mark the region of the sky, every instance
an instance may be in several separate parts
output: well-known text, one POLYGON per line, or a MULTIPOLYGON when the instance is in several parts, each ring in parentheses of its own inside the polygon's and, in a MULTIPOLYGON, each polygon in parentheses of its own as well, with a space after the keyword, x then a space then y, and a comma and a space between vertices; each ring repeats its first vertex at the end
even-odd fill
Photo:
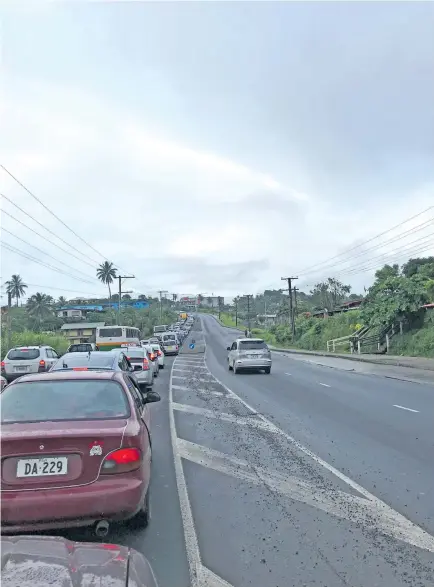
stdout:
POLYGON ((434 224, 434 4, 429 2, 81 2, 12 1, 3 4, 1 164, 45 204, 45 208, 0 167, 2 250, 1 284, 17 273, 29 284, 28 296, 40 290, 53 296, 86 297, 106 292, 96 277, 96 266, 110 259, 123 275, 136 276, 124 284, 134 293, 154 294, 161 289, 170 293, 233 296, 282 287, 281 277, 298 276, 300 288, 308 291, 314 283, 332 275, 351 285, 356 294, 372 283, 376 268, 387 262, 405 262, 407 257, 434 254, 434 224), (367 244, 369 239, 422 212, 419 216, 367 244))

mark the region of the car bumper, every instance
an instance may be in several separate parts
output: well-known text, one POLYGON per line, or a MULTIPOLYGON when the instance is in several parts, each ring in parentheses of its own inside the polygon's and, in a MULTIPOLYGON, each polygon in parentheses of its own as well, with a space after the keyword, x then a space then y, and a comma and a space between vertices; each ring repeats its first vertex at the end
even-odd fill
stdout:
POLYGON ((125 475, 120 479, 110 478, 97 481, 93 484, 80 487, 71 487, 59 489, 26 491, 5 491, 1 493, 2 534, 9 534, 61 528, 89 526, 103 519, 114 522, 128 519, 134 516, 139 510, 142 504, 147 488, 143 480, 138 478, 136 473, 125 475))
POLYGON ((136 378, 139 385, 145 385, 152 386, 153 384, 154 375, 154 371, 151 367, 148 371, 138 371, 134 372, 134 374, 136 378))
POLYGON ((235 364, 238 369, 242 368, 249 369, 264 369, 272 366, 272 359, 240 359, 235 361, 235 364))
POLYGON ((164 356, 158 358, 158 362, 160 367, 164 367, 164 356))

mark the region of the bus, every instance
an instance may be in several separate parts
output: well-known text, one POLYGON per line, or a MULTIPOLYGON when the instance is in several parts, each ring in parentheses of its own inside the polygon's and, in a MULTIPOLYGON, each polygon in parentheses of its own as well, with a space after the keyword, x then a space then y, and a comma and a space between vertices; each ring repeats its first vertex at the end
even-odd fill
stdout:
POLYGON ((98 327, 96 331, 96 343, 101 351, 109 350, 125 346, 140 346, 140 329, 133 327, 112 325, 114 326, 108 326, 98 327))
POLYGON ((160 333, 164 332, 168 330, 168 325, 155 325, 153 329, 153 334, 156 335, 160 333))

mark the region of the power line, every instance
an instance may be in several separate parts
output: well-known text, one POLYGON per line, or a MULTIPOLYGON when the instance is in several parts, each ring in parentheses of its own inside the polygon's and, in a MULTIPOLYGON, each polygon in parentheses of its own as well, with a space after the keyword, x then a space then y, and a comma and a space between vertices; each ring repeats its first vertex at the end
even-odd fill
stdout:
MULTIPOLYGON (((113 263, 111 261, 78 234, 70 227, 49 208, 32 192, 20 181, 9 171, 8 171, 4 165, 0 164, 0 167, 19 185, 32 197, 46 210, 77 238, 109 263, 113 263)), ((124 271, 124 269, 121 270, 124 271)))
MULTIPOLYGON (((334 262, 323 265, 321 267, 322 270, 327 268, 346 263, 351 259, 362 257, 368 253, 369 251, 373 251, 377 249, 380 249, 385 246, 401 240, 410 235, 425 229, 429 226, 434 223, 434 218, 427 221, 392 238, 375 245, 339 261, 334 262)), ((319 271, 313 270, 302 273, 305 276, 319 271)), ((427 237, 421 237, 422 239, 427 237)))
POLYGON ((42 235, 6 211, 2 209, 2 213, 5 214, 29 230, 44 240, 56 247, 63 252, 73 257, 81 262, 86 264, 95 270, 97 268, 93 265, 84 260, 81 259, 69 251, 61 247, 53 241, 42 235))
POLYGON ((61 260, 54 257, 45 251, 26 241, 20 237, 19 237, 8 230, 4 228, 2 228, 3 231, 9 234, 20 241, 54 260, 61 263, 66 267, 73 270, 74 271, 83 275, 87 278, 91 279, 95 279, 96 282, 98 278, 93 278, 85 273, 65 263, 61 260))
MULTIPOLYGON (((394 226, 363 242, 348 249, 325 260, 326 263, 334 259, 341 257, 354 250, 379 238, 401 226, 406 223, 420 216, 430 210, 434 208, 434 206, 431 206, 423 211, 409 218, 394 226)), ((324 261, 315 264, 306 268, 298 273, 302 275, 314 268, 324 264, 324 261)))
MULTIPOLYGON (((101 298, 105 298, 106 297, 103 293, 97 294, 94 292, 87 292, 79 291, 67 288, 61 288, 55 287, 51 285, 45 285, 29 283, 24 284, 30 287, 37 287, 55 290, 58 291, 70 292, 73 293, 90 295, 101 298)), ((0 287, 4 287, 5 284, 4 284, 0 287)))
MULTIPOLYGON (((45 230, 61 241, 69 247, 76 251, 80 254, 88 258, 90 258, 87 256, 78 249, 57 235, 52 231, 32 216, 11 200, 6 196, 4 194, 0 194, 4 198, 8 201, 19 210, 23 213, 30 218, 45 230)), ((99 262, 93 261, 97 264, 99 262)))
POLYGON ((58 268, 50 265, 18 249, 3 241, 0 241, 3 246, 8 250, 47 268, 67 276, 82 282, 87 283, 94 285, 94 283, 92 282, 70 274, 65 272, 58 268))

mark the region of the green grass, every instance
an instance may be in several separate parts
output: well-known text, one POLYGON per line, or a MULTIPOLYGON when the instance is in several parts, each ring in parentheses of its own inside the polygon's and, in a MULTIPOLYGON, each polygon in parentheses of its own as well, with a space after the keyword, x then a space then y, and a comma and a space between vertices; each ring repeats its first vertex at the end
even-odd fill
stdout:
POLYGON ((423 357, 434 358, 434 311, 431 310, 426 313, 424 323, 422 328, 411 330, 401 335, 395 335, 391 340, 391 344, 389 354, 393 355, 410 356, 419 356, 423 357))
MULTIPOLYGON (((62 335, 39 333, 27 330, 22 332, 13 332, 11 338, 11 348, 18 346, 27 346, 48 345, 55 349, 59 353, 65 353, 69 345, 69 341, 62 335)), ((2 360, 8 351, 7 340, 3 330, 1 341, 2 353, 2 360)))

